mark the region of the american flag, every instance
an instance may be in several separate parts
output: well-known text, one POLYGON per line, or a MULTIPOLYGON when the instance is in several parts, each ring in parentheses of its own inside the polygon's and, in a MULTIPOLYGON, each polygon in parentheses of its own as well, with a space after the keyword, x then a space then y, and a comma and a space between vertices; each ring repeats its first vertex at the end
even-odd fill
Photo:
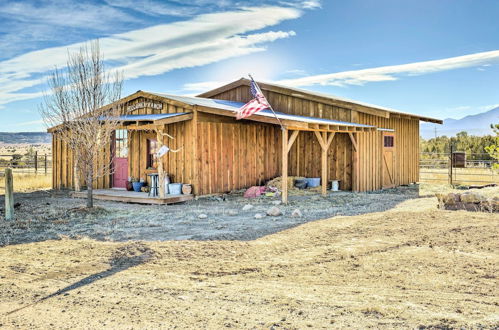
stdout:
POLYGON ((241 107, 237 112, 236 119, 241 119, 246 118, 264 109, 271 108, 270 104, 268 102, 258 86, 252 78, 250 85, 250 91, 254 98, 241 107))

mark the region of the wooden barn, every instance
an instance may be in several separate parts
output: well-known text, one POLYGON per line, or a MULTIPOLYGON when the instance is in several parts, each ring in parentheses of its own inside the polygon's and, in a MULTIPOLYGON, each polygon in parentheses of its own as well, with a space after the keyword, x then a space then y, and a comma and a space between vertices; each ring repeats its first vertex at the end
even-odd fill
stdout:
MULTIPOLYGON (((419 177, 419 121, 442 123, 440 120, 402 112, 323 94, 272 84, 258 83, 283 125, 283 130, 271 110, 264 110, 244 120, 235 120, 235 111, 252 98, 248 79, 242 79, 193 97, 139 91, 118 101, 123 107, 122 125, 110 139, 109 147, 102 151, 102 161, 114 157, 114 173, 98 179, 93 187, 97 189, 123 188, 128 177, 147 179, 147 174, 164 170, 174 182, 191 184, 195 195, 219 193, 261 184, 275 177, 283 176, 284 180, 289 176, 318 177, 322 178, 323 194, 329 180, 340 180, 341 190, 370 191, 417 182, 419 177), (170 152, 158 160, 156 152, 161 144, 181 151, 174 153, 170 152)), ((74 184, 72 152, 54 132, 53 141, 53 185, 55 189, 72 188, 74 184)), ((283 185, 283 200, 287 201, 287 186, 283 185)))

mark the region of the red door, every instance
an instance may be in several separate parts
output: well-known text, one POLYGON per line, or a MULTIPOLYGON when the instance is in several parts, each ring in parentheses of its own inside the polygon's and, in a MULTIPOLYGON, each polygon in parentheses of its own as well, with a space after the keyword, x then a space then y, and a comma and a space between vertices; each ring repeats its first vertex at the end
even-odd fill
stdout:
POLYGON ((119 188, 126 188, 126 182, 128 178, 128 158, 115 158, 114 161, 114 178, 113 182, 114 187, 119 188))
POLYGON ((115 156, 113 164, 114 169, 113 180, 113 187, 120 188, 126 188, 126 183, 128 179, 128 134, 127 130, 116 130, 114 136, 114 156, 115 156))

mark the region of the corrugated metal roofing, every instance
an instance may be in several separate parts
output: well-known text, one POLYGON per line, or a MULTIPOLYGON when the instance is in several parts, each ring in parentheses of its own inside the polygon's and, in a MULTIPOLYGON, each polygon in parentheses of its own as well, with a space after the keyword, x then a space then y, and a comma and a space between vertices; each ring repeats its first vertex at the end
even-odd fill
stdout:
MULTIPOLYGON (((423 116, 416 114, 402 111, 387 107, 371 104, 365 102, 361 102, 354 100, 330 94, 307 90, 303 89, 275 83, 269 82, 261 81, 261 83, 269 86, 273 86, 279 88, 287 89, 293 92, 292 96, 300 97, 304 98, 308 95, 320 97, 326 99, 335 100, 345 102, 362 106, 385 111, 396 114, 411 116, 416 117, 423 121, 440 122, 441 124, 441 120, 439 119, 423 116)), ((228 84, 212 90, 199 94, 203 95, 219 89, 237 82, 237 80, 233 82, 228 84)), ((249 80, 245 78, 241 78, 239 81, 245 81, 249 84, 249 80)))
POLYGON ((152 114, 132 115, 124 115, 119 117, 119 121, 151 121, 168 118, 177 116, 187 114, 186 112, 181 112, 183 113, 178 113, 158 114, 152 114))
MULTIPOLYGON (((158 96, 163 97, 191 105, 198 105, 227 111, 236 112, 244 103, 240 102, 207 98, 188 96, 182 96, 167 94, 146 92, 158 96)), ((280 112, 276 112, 277 117, 282 120, 291 120, 315 124, 322 124, 343 126, 362 127, 368 128, 373 126, 355 123, 331 120, 320 118, 286 114, 280 112)), ((255 115, 274 118, 275 117, 271 110, 266 109, 259 112, 255 115)))

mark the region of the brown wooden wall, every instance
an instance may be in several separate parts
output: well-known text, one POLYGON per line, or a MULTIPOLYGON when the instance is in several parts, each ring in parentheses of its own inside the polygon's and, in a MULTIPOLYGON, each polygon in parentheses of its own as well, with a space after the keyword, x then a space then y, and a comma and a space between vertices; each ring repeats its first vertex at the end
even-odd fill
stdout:
MULTIPOLYGON (((168 153, 163 159, 164 169, 176 182, 191 182, 194 175, 193 161, 194 159, 194 147, 193 124, 190 122, 181 122, 165 126, 165 132, 174 137, 173 140, 165 136, 162 141, 172 149, 177 149, 183 146, 182 151, 176 153, 168 153)), ((71 150, 56 134, 53 134, 53 186, 55 189, 68 188, 74 188, 74 165, 71 150)), ((134 131, 130 130, 128 142, 129 154, 129 176, 147 179, 146 162, 147 147, 146 142, 147 138, 156 138, 154 131, 134 131)), ((174 103, 173 104, 163 100, 163 109, 156 109, 147 107, 124 113, 136 115, 139 114, 150 114, 169 113, 192 112, 192 109, 185 108, 174 103)), ((93 186, 96 189, 112 188, 112 175, 107 175, 98 177, 93 186)), ((99 161, 100 163, 109 162, 111 155, 111 147, 110 145, 102 150, 99 161)), ((145 100, 142 96, 128 102, 127 105, 131 105, 145 100)))
POLYGON ((280 138, 280 128, 273 125, 247 121, 237 121, 231 118, 202 113, 198 113, 197 126, 198 141, 196 169, 198 176, 195 180, 197 184, 197 194, 203 195, 220 192, 225 192, 263 183, 272 178, 279 176, 281 163, 280 156, 281 145, 280 138))
MULTIPOLYGON (((396 185, 406 184, 418 181, 419 177, 419 119, 403 118, 392 115, 390 119, 363 113, 340 107, 309 100, 295 96, 287 95, 263 89, 265 95, 276 111, 297 115, 323 118, 372 125, 380 128, 395 129, 396 154, 395 159, 395 177, 396 185)), ((377 190, 382 188, 382 136, 381 132, 358 133, 360 175, 359 182, 361 191, 377 190)), ((320 177, 321 170, 320 157, 320 147, 315 136, 311 133, 300 132, 300 136, 292 147, 289 156, 289 174, 292 175, 320 177)), ((341 189, 348 190, 352 189, 352 145, 347 134, 337 133, 329 151, 329 167, 328 171, 330 179, 342 180, 341 189)), ((212 98, 245 102, 249 101, 252 97, 248 86, 243 85, 212 96, 212 98)))
MULTIPOLYGON (((193 163, 194 159, 192 140, 193 142, 192 122, 180 122, 175 124, 165 125, 164 132, 175 138, 173 140, 166 136, 162 138, 163 144, 167 145, 170 149, 175 150, 182 149, 178 152, 170 152, 162 157, 164 171, 169 175, 172 182, 192 183, 194 175, 193 163)), ((128 172, 130 176, 138 179, 142 178, 148 181, 147 173, 156 172, 147 169, 147 139, 158 139, 155 131, 143 131, 135 130, 129 132, 129 155, 128 160, 129 168, 128 172)))
MULTIPOLYGON (((66 142, 61 139, 57 134, 52 134, 52 142, 53 160, 52 164, 53 168, 52 179, 52 184, 54 189, 74 188, 75 179, 74 172, 75 161, 72 149, 68 147, 66 142)), ((110 187, 111 181, 111 176, 99 174, 96 172, 95 180, 93 185, 94 189, 110 187)), ((97 161, 97 164, 108 164, 110 157, 110 145, 103 148, 97 161)), ((80 175, 80 181, 83 186, 84 184, 84 178, 80 175)))
MULTIPOLYGON (((268 180, 281 175, 281 132, 278 126, 250 121, 237 121, 232 118, 199 112, 193 107, 181 105, 162 99, 163 109, 140 108, 130 114, 143 114, 193 112, 194 119, 164 126, 165 132, 175 138, 163 137, 163 143, 172 149, 184 148, 178 153, 169 153, 163 157, 164 170, 171 176, 172 181, 193 184, 194 193, 200 195, 229 191, 263 183, 268 180)), ((395 183, 399 185, 418 181, 419 123, 417 119, 395 117, 385 118, 301 98, 263 90, 272 105, 279 111, 292 114, 317 117, 372 125, 395 130, 395 183)), ((360 176, 359 183, 361 191, 376 190, 382 188, 382 132, 363 132, 358 134, 360 176)), ((321 177, 321 149, 313 132, 301 132, 289 153, 289 176, 321 177)), ((337 132, 329 150, 328 167, 329 179, 341 179, 341 189, 352 190, 352 144, 347 134, 337 132)), ((72 188, 74 184, 73 171, 73 157, 69 149, 54 133, 53 144, 53 188, 72 188)), ((129 134, 129 177, 146 178, 147 138, 156 138, 154 131, 132 130, 129 134)), ((248 86, 241 86, 212 97, 245 102, 251 98, 248 86)), ((97 178, 93 188, 109 188, 113 184, 110 176, 97 178)), ((111 147, 102 151, 100 162, 109 160, 111 147)), ((143 102, 144 98, 140 97, 128 103, 143 102)))

